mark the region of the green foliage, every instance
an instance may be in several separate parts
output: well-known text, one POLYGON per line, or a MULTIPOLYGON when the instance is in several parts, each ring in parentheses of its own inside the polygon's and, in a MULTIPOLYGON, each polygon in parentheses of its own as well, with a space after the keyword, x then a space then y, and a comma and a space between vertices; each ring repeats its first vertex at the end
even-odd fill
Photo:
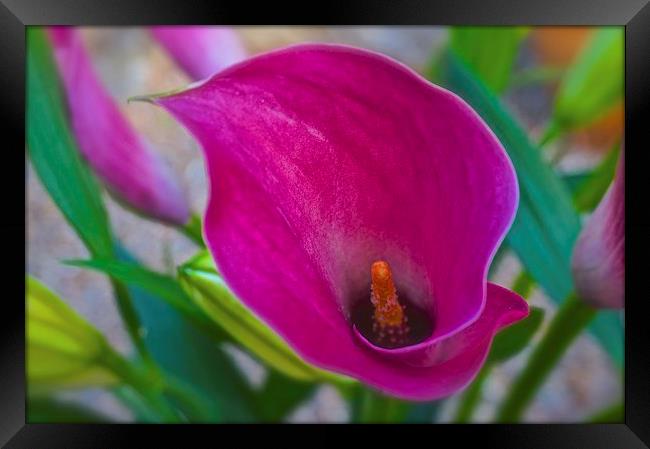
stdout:
POLYGON ((82 160, 67 120, 63 97, 60 89, 58 75, 52 57, 52 52, 43 30, 32 27, 27 27, 27 144, 31 161, 43 184, 65 217, 91 252, 97 257, 109 257, 112 253, 112 240, 106 211, 102 201, 98 184, 82 160))
POLYGON ((528 345, 543 321, 544 315, 544 310, 538 307, 532 306, 528 317, 506 328, 498 333, 495 337, 486 363, 501 363, 519 353, 528 345))
MULTIPOLYGON (((51 50, 43 30, 35 28, 28 28, 28 146, 33 165, 46 190, 88 248, 93 257, 103 261, 126 256, 116 252, 98 185, 82 159, 70 130, 51 50)), ((225 399, 239 390, 233 387, 239 380, 239 374, 212 340, 207 343, 216 355, 190 351, 191 343, 183 339, 185 333, 197 332, 187 323, 178 324, 179 314, 158 299, 126 286, 120 282, 113 281, 118 307, 134 344, 148 367, 145 374, 137 372, 115 354, 112 358, 114 369, 120 370, 141 393, 146 395, 145 402, 156 409, 159 420, 174 422, 180 419, 162 396, 162 385, 178 383, 160 373, 147 348, 156 346, 156 361, 163 359, 172 374, 193 369, 200 379, 213 383, 221 377, 230 377, 237 380, 223 387, 225 399), (211 365, 199 366, 199 362, 214 361, 218 368, 212 367, 218 376, 210 376, 206 371, 211 365), (150 345, 162 334, 165 345, 150 345), (139 313, 146 313, 146 322, 140 322, 139 313), (139 381, 144 374, 149 378, 149 383, 139 381), (194 363, 185 363, 194 356, 194 363), (168 354, 168 350, 178 352, 168 354)), ((207 418, 214 421, 219 415, 215 403, 207 418)), ((237 410, 242 399, 238 396, 233 399, 233 410, 237 410)), ((189 375, 188 385, 202 384, 189 375)), ((195 411, 186 409, 185 413, 188 417, 195 411)))
POLYGON ((528 33, 527 28, 515 27, 497 27, 479 26, 477 27, 453 27, 450 31, 450 49, 468 65, 494 92, 501 93, 508 87, 514 63, 519 51, 521 43, 528 33))
POLYGON ((255 405, 258 401, 252 390, 247 386, 239 371, 218 344, 231 340, 229 336, 197 307, 175 278, 156 273, 139 264, 125 250, 119 249, 124 260, 97 260, 68 262, 72 264, 101 271, 135 289, 133 293, 134 301, 146 331, 145 343, 156 359, 167 371, 193 386, 194 391, 204 397, 215 395, 213 410, 199 417, 198 421, 213 422, 220 416, 227 421, 244 422, 255 420, 262 411, 255 405), (225 409, 217 414, 216 404, 225 409), (212 376, 208 370, 214 370, 212 376))
POLYGON ((425 402, 412 403, 404 420, 405 423, 416 424, 433 423, 436 419, 443 403, 444 403, 444 399, 441 400, 425 402))
POLYGON ((262 421, 267 422, 280 422, 302 402, 308 399, 316 391, 317 383, 301 382, 297 382, 275 371, 270 371, 263 387, 256 395, 256 409, 262 421))
POLYGON ((481 369, 477 375, 463 392, 462 396, 460 398, 458 407, 454 421, 456 423, 466 423, 470 422, 473 414, 482 397, 483 386, 490 372, 493 365, 487 362, 481 369))
POLYGON ((570 296, 562 305, 552 320, 541 341, 535 348, 524 369, 515 380, 505 399, 501 404, 497 416, 497 421, 503 423, 519 422, 527 406, 534 397, 547 377, 571 344, 587 325, 596 316, 597 310, 592 308, 574 296, 570 296))
MULTIPOLYGON (((66 115, 65 102, 60 88, 58 73, 52 57, 52 51, 44 32, 41 28, 28 27, 27 32, 27 141, 31 162, 41 181, 55 203, 94 257, 102 259, 114 257, 114 246, 108 218, 97 182, 81 158, 80 153, 70 129, 66 115)), ((135 345, 143 359, 152 364, 138 333, 139 320, 133 308, 128 290, 120 283, 113 283, 118 307, 127 329, 135 345)))
MULTIPOLYGON (((144 343, 164 372, 191 386, 192 390, 209 402, 209 412, 197 421, 202 422, 251 422, 256 420, 253 393, 235 365, 214 338, 197 329, 193 321, 180 314, 173 306, 139 286, 130 286, 134 305, 141 320, 144 343)), ((140 264, 125 250, 119 246, 117 250, 120 260, 129 264, 140 264)))
POLYGON ((96 329, 41 283, 28 275, 27 280, 27 374, 30 395, 39 395, 64 388, 78 388, 107 386, 119 383, 119 378, 107 363, 107 355, 111 350, 106 340, 96 329))
POLYGON ((205 247, 202 236, 202 227, 201 218, 196 214, 192 214, 189 220, 180 230, 184 234, 191 240, 201 247, 205 247))
POLYGON ((203 251, 179 268, 179 275, 182 286, 201 309, 238 342, 263 362, 290 377, 305 381, 317 381, 342 382, 343 378, 312 366, 305 362, 276 334, 239 301, 229 289, 214 267, 209 265, 211 260, 207 251, 203 251))
POLYGON ((520 191, 520 200, 516 219, 507 237, 507 243, 517 254, 526 268, 542 287, 557 301, 561 301, 572 289, 569 261, 573 244, 580 230, 580 220, 572 205, 570 195, 561 181, 543 160, 540 152, 530 141, 525 132, 496 97, 480 80, 471 74, 457 58, 450 54, 446 60, 445 85, 472 105, 495 133, 509 154, 517 173, 520 191))
POLYGON ((597 206, 611 184, 615 174, 620 152, 620 146, 609 152, 597 167, 587 176, 576 183, 573 196, 575 208, 580 212, 588 212, 592 210, 597 206))
POLYGON ((30 401, 67 388, 75 389, 93 387, 116 387, 127 385, 135 389, 145 402, 157 412, 162 420, 176 423, 178 417, 166 401, 159 396, 165 384, 163 380, 152 375, 150 370, 134 365, 113 350, 101 333, 81 317, 55 294, 34 278, 27 277, 27 368, 28 390, 30 401))
POLYGON ((213 325, 212 321, 196 306, 182 288, 176 279, 150 270, 144 266, 134 262, 127 262, 122 260, 110 259, 105 260, 99 259, 84 261, 68 261, 67 264, 99 271, 104 273, 116 280, 132 287, 136 287, 165 302, 195 323, 199 327, 218 341, 224 341, 228 339, 225 333, 221 332, 219 328, 213 325))
POLYGON ((352 408, 353 416, 352 421, 356 423, 362 423, 366 424, 371 423, 396 423, 404 421, 408 416, 411 403, 385 395, 373 389, 359 385, 357 390, 353 399, 352 408))
MULTIPOLYGON (((493 367, 513 357, 526 348, 541 325, 544 317, 544 310, 537 307, 531 307, 529 316, 525 319, 514 324, 499 332, 494 339, 487 360, 475 378, 462 394, 454 422, 461 423, 469 423, 472 415, 482 396, 483 385, 493 367)), ((530 279, 526 276, 520 277, 515 284, 521 283, 521 279, 530 279)))
POLYGON ((27 410, 27 423, 51 423, 55 422, 74 423, 112 423, 112 419, 86 407, 72 402, 59 400, 49 397, 40 397, 36 398, 29 398, 27 410))
POLYGON ((570 66, 562 80, 556 97, 551 124, 542 139, 544 144, 564 132, 585 126, 602 116, 613 106, 623 98, 623 81, 624 67, 623 63, 624 39, 624 27, 605 27, 596 31, 594 35, 575 63, 570 66))

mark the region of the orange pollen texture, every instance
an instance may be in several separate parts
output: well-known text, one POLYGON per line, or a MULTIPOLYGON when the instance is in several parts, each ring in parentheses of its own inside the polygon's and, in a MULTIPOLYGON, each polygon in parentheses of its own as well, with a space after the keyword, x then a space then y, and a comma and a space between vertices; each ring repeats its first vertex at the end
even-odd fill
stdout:
POLYGON ((382 330, 385 328, 400 328, 401 331, 405 326, 405 317, 403 308, 399 302, 390 267, 386 261, 375 261, 371 267, 371 301, 374 307, 374 322, 382 330))

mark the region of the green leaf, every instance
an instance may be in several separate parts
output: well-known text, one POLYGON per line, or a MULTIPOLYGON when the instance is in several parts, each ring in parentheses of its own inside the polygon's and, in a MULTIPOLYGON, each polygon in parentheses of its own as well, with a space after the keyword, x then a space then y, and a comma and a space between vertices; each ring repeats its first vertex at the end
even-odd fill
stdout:
MULTIPOLYGON (((137 310, 142 318, 144 342, 156 360, 164 369, 164 379, 165 391, 177 383, 172 380, 177 377, 185 384, 185 397, 189 396, 193 403, 178 402, 175 396, 169 396, 194 422, 214 422, 222 418, 230 421, 245 422, 254 420, 253 399, 250 391, 243 381, 239 372, 217 344, 214 338, 208 338, 194 330, 193 314, 186 318, 178 314, 178 308, 173 308, 177 301, 186 301, 195 313, 201 313, 182 290, 174 279, 151 272, 129 258, 129 262, 97 260, 79 263, 79 265, 91 266, 114 275, 129 286, 137 310), (158 296, 144 293, 144 288, 167 297, 167 304, 158 296)), ((157 422, 170 420, 169 414, 162 416, 145 416, 147 421, 157 422)), ((211 322, 207 322, 210 332, 219 337, 219 329, 211 322)), ((121 249, 117 253, 127 260, 130 256, 121 249)), ((153 373, 149 373, 150 382, 154 382, 153 373)), ((201 320, 208 320, 203 314, 201 320)))
POLYGON ((532 306, 528 317, 508 327, 501 331, 495 336, 488 358, 487 363, 500 363, 516 355, 526 347, 542 323, 544 316, 544 310, 538 307, 532 306))
POLYGON ((308 399, 315 391, 317 384, 305 382, 298 382, 274 371, 270 371, 267 379, 261 391, 257 393, 256 398, 257 409, 261 415, 261 419, 265 422, 280 422, 300 404, 308 399))
POLYGON ((99 332, 52 292, 34 278, 27 277, 27 368, 28 390, 30 397, 41 396, 64 389, 98 387, 113 387, 124 384, 133 387, 164 419, 175 422, 176 414, 159 396, 160 380, 150 376, 152 371, 143 369, 127 361, 113 349, 99 332))
POLYGON ((408 416, 411 403, 389 396, 385 395, 373 389, 359 384, 358 389, 353 400, 352 408, 353 410, 353 416, 352 421, 356 423, 362 423, 366 424, 373 423, 399 423, 404 421, 408 416))
MULTIPOLYGON (((573 290, 570 263, 572 249, 580 229, 580 218, 572 203, 572 199, 564 183, 544 161, 541 152, 530 141, 526 133, 497 98, 453 54, 449 53, 443 59, 440 73, 442 81, 447 88, 459 95, 475 109, 497 136, 507 151, 517 173, 520 191, 520 201, 516 217, 505 242, 514 250, 528 272, 553 300, 559 305, 573 290)), ((621 322, 615 315, 602 311, 589 328, 618 365, 622 366, 623 343, 621 322)))
POLYGON ((534 280, 530 276, 527 271, 521 271, 513 283, 512 290, 527 300, 528 299, 535 284, 534 280))
POLYGON ((609 152, 597 167, 586 177, 576 184, 573 196, 574 204, 578 211, 583 212, 588 212, 592 210, 597 206, 611 184, 614 177, 620 152, 620 146, 609 152))
POLYGON ((471 74, 457 58, 450 54, 446 60, 445 85, 464 99, 477 111, 495 133, 507 151, 516 170, 520 191, 520 200, 516 218, 507 237, 508 244, 517 254, 527 269, 542 287, 558 302, 564 299, 572 289, 569 261, 573 244, 580 230, 580 220, 572 205, 570 195, 563 183, 543 160, 541 153, 529 140, 526 133, 512 117, 500 101, 475 77, 471 74))
POLYGON ((403 422, 412 424, 419 423, 433 423, 436 419, 444 401, 445 400, 440 400, 436 401, 411 403, 407 414, 403 422))
MULTIPOLYGON (((137 311, 142 321, 144 341, 157 363, 168 373, 190 385, 211 404, 211 414, 203 421, 208 422, 222 421, 229 422, 252 422, 257 420, 253 393, 231 359, 214 340, 198 330, 191 321, 166 302, 142 288, 134 285, 129 287, 137 311)), ((119 259, 127 263, 138 264, 137 260, 123 248, 118 245, 117 252, 119 259)))
POLYGON ((200 308, 237 341, 261 361, 289 377, 305 381, 327 381, 336 383, 344 381, 342 377, 317 368, 305 362, 276 334, 239 301, 229 289, 224 281, 216 271, 207 251, 202 251, 179 268, 179 277, 183 287, 200 308))
POLYGON ((559 80, 564 74, 564 69, 552 66, 538 66, 522 70, 513 74, 509 86, 511 88, 518 88, 538 84, 552 83, 559 80))
POLYGON ((490 363, 485 363, 471 383, 463 392, 459 400, 459 402, 453 422, 458 423, 470 423, 475 410, 483 395, 483 388, 486 380, 491 371, 493 365, 490 363))
MULTIPOLYGON (((95 259, 110 259, 114 258, 114 247, 104 206, 96 182, 81 158, 69 128, 59 84, 49 45, 43 30, 28 28, 28 107, 27 128, 29 152, 35 169, 52 198, 87 246, 95 259)), ((234 421, 251 421, 254 415, 250 392, 228 357, 211 339, 199 334, 187 320, 179 315, 175 309, 137 288, 127 289, 119 283, 113 283, 117 294, 119 307, 130 334, 143 357, 148 359, 141 336, 145 334, 146 345, 166 370, 197 388, 214 403, 211 419, 223 418, 234 421), (217 398, 226 412, 219 416, 217 398), (137 310, 132 310, 131 295, 137 310), (138 315, 142 317, 142 327, 139 322, 138 315)), ((163 410, 164 404, 158 404, 168 420, 174 418, 169 410, 163 410)))
POLYGON ((450 48, 459 57, 484 81, 487 86, 497 93, 503 92, 509 84, 513 66, 522 41, 528 33, 527 29, 519 27, 492 27, 481 26, 477 27, 453 27, 450 32, 450 48))
POLYGON ((53 60, 50 46, 42 28, 27 27, 27 143, 32 164, 42 182, 65 217, 94 256, 105 257, 112 255, 112 241, 106 211, 101 198, 98 184, 82 160, 68 124, 57 71, 53 60))
MULTIPOLYGON (((27 140, 31 161, 38 176, 55 203, 94 257, 101 258, 112 258, 114 254, 113 240, 107 215, 97 182, 81 158, 80 153, 70 129, 59 82, 58 73, 52 57, 52 51, 44 31, 35 27, 28 27, 27 32, 27 140)), ((121 285, 114 283, 113 287, 115 292, 119 311, 126 324, 127 330, 143 359, 150 360, 138 335, 139 320, 132 307, 131 300, 125 288, 121 285)))
POLYGON ((56 295, 36 279, 27 276, 27 374, 29 395, 40 395, 65 388, 75 388, 98 387, 114 385, 120 382, 118 377, 104 361, 111 348, 101 333, 80 316, 56 295))
POLYGON ((79 404, 68 401, 63 401, 49 397, 30 398, 27 404, 27 423, 110 423, 114 420, 94 410, 89 409, 79 404))
POLYGON ((164 417, 160 416, 135 390, 127 386, 117 386, 110 390, 113 395, 120 402, 133 413, 134 421, 138 423, 159 423, 164 422, 164 417))
POLYGON ((502 423, 518 422, 528 406, 566 351, 588 323, 592 321, 597 314, 597 310, 592 308, 574 295, 571 295, 561 306, 556 313, 538 345, 536 345, 524 368, 519 374, 511 386, 497 413, 497 422, 502 423))
POLYGON ((547 142, 564 131, 572 130, 585 126, 604 115, 608 110, 623 98, 623 80, 624 68, 623 61, 624 39, 624 27, 605 27, 596 31, 588 44, 575 62, 567 71, 559 87, 555 102, 551 124, 542 141, 547 142))
POLYGON ((178 229, 185 234, 188 238, 201 247, 205 247, 202 235, 202 225, 200 216, 196 214, 192 214, 189 220, 183 227, 178 229))
POLYGON ((580 170, 582 171, 561 174, 561 177, 567 188, 572 194, 574 197, 574 206, 575 204, 575 195, 578 188, 584 182, 591 176, 593 170, 580 170))
POLYGON ((156 298, 164 301, 193 322, 199 328, 218 341, 228 340, 228 336, 207 317, 194 303, 181 287, 175 278, 151 271, 146 267, 137 263, 128 262, 117 260, 108 260, 95 259, 85 261, 77 260, 65 262, 69 265, 92 269, 105 273, 118 281, 126 284, 131 287, 137 287, 147 292, 156 298))

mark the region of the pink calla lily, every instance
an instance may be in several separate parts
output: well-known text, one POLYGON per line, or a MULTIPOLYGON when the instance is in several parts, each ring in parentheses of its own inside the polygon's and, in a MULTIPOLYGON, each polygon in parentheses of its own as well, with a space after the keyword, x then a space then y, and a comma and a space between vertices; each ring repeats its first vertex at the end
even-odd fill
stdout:
POLYGON ((142 137, 132 128, 100 81, 95 72, 79 31, 72 27, 51 27, 48 32, 53 46, 54 54, 66 95, 71 124, 81 152, 90 165, 111 191, 135 209, 162 221, 182 226, 189 218, 189 207, 174 173, 142 137))
POLYGON ((387 393, 407 399, 430 400, 450 395, 469 383, 483 364, 496 331, 527 316, 529 307, 518 295, 486 281, 487 269, 515 216, 519 192, 513 166, 495 135, 464 101, 385 56, 349 47, 330 45, 300 45, 248 59, 180 92, 151 98, 183 123, 203 145, 210 182, 210 197, 204 220, 204 236, 221 274, 240 299, 281 335, 307 362, 356 378, 387 393), (373 295, 389 297, 395 311, 395 294, 409 321, 404 341, 395 345, 382 345, 367 320, 372 320, 373 295))
POLYGON ((624 307, 625 281, 625 207, 624 152, 622 150, 615 179, 579 236, 573 252, 572 267, 577 294, 583 300, 595 307, 602 308, 620 308, 624 307))
POLYGON ((156 26, 151 28, 151 32, 155 39, 163 46, 186 73, 193 79, 203 79, 225 68, 246 58, 246 52, 235 31, 227 27, 211 26, 156 26))

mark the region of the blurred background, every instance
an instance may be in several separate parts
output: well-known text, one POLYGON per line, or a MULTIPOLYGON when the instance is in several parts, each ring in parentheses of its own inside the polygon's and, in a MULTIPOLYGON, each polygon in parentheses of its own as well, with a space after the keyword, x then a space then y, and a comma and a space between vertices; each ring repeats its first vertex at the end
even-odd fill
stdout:
MULTIPOLYGON (((183 87, 190 81, 146 31, 138 28, 103 28, 83 29, 95 66, 103 81, 138 131, 144 135, 172 166, 181 179, 194 211, 203 211, 208 195, 202 158, 194 140, 162 110, 145 103, 126 103, 127 97, 183 87)), ((118 352, 131 353, 132 349, 111 295, 109 282, 104 275, 58 263, 65 259, 84 259, 89 255, 42 187, 29 164, 27 170, 27 271, 48 285, 107 336, 118 352)), ((554 90, 563 72, 574 60, 593 31, 589 28, 539 27, 529 33, 517 57, 510 86, 503 96, 510 109, 535 141, 542 134, 551 114, 554 90)), ((622 394, 620 375, 607 356, 588 334, 583 334, 563 359, 525 416, 528 422, 576 422, 619 399, 622 394)), ((370 49, 389 55, 422 73, 448 39, 448 28, 438 27, 235 27, 250 55, 301 42, 337 42, 370 49)), ((196 246, 172 228, 139 218, 107 198, 112 225, 118 237, 141 261, 162 272, 174 273, 175 267, 194 254, 196 246)), ((621 139, 623 128, 622 102, 590 126, 551 146, 547 156, 564 155, 556 166, 560 172, 573 173, 595 166, 612 146, 621 139)), ((312 398, 289 416, 289 422, 346 422, 350 413, 345 402, 332 387, 323 386, 312 398)), ((496 367, 483 391, 483 401, 475 416, 476 421, 486 423, 528 354, 528 349, 506 363, 496 367)), ((119 421, 130 421, 134 417, 113 396, 100 390, 61 393, 63 398, 78 401, 119 421)), ((264 367, 234 347, 228 352, 241 367, 252 384, 260 384, 266 375, 264 367)), ((509 286, 520 269, 515 256, 506 255, 492 278, 499 284, 509 286)), ((531 303, 553 311, 555 306, 539 290, 531 296, 531 303)), ((443 422, 450 420, 456 405, 456 399, 445 401, 439 420, 443 422)))

